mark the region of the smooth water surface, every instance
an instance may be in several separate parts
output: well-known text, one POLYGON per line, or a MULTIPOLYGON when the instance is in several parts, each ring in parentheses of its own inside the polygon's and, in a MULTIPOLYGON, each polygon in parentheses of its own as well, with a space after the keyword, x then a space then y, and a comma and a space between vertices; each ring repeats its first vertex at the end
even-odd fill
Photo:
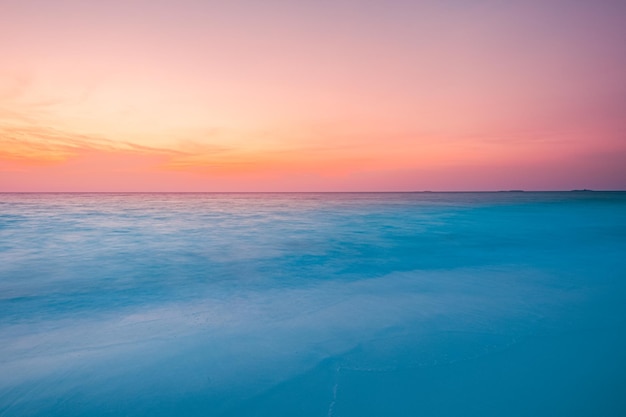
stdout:
POLYGON ((626 408, 626 192, 565 192, 553 193, 157 194, 0 194, 0 416, 560 416, 625 416, 626 408))

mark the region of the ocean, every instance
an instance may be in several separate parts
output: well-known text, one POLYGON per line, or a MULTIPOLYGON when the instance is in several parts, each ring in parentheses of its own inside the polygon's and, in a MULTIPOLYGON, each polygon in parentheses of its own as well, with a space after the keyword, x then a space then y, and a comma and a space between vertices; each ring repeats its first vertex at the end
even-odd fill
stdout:
POLYGON ((626 416, 626 192, 502 192, 498 193, 294 193, 0 194, 0 417, 50 416, 302 416, 481 416, 626 416))

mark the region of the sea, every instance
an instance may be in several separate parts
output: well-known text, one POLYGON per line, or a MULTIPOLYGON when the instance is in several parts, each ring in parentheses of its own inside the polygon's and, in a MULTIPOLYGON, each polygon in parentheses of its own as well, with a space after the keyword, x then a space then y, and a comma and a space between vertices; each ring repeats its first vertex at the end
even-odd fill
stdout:
POLYGON ((333 417, 394 416, 438 417, 591 416, 626 416, 626 192, 580 192, 376 193, 0 193, 0 417, 207 416, 333 417))

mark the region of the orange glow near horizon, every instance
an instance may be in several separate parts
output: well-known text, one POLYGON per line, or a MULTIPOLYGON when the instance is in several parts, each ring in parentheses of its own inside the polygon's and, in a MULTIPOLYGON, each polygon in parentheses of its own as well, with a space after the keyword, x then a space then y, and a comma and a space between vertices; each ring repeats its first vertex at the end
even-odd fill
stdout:
POLYGON ((89 4, 71 1, 58 5, 39 3, 36 10, 18 1, 4 5, 0 47, 0 191, 302 191, 554 189, 583 188, 626 189, 626 124, 624 120, 626 58, 622 46, 626 33, 619 17, 626 9, 616 4, 569 5, 566 13, 556 6, 515 2, 505 5, 488 2, 466 6, 428 2, 391 1, 383 7, 371 4, 300 2, 296 5, 270 1, 264 7, 245 1, 219 6, 188 0, 182 2, 89 4))

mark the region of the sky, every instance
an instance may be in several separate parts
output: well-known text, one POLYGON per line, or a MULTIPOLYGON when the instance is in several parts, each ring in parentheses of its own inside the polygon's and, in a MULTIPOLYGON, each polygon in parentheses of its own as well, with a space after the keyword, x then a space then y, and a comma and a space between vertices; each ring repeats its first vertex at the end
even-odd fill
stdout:
POLYGON ((0 0, 0 191, 403 191, 626 189, 626 2, 619 0, 578 1, 490 0, 375 0, 239 0, 223 1, 179 0, 71 1, 0 0))

